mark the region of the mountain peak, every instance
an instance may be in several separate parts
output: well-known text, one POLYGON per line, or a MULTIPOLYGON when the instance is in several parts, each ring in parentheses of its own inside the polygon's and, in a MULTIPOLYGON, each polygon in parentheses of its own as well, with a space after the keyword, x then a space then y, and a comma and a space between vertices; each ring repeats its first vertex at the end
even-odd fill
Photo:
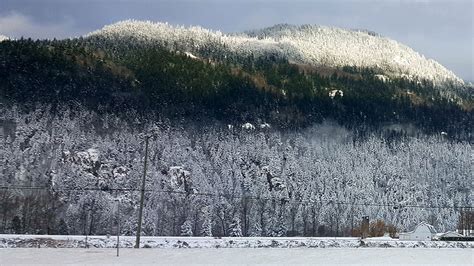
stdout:
POLYGON ((185 45, 187 49, 191 51, 199 47, 216 44, 224 44, 228 51, 244 55, 262 56, 266 54, 276 54, 295 62, 312 65, 334 67, 350 66, 375 69, 388 75, 414 80, 430 80, 435 85, 451 84, 462 85, 463 81, 452 72, 434 60, 426 58, 407 46, 396 41, 367 30, 350 30, 339 28, 314 25, 303 25, 279 24, 259 30, 247 31, 240 34, 227 34, 198 27, 173 26, 167 23, 158 23, 147 21, 126 20, 107 26, 100 30, 90 33, 87 37, 124 38, 142 42, 153 42, 158 43, 177 42, 185 45))

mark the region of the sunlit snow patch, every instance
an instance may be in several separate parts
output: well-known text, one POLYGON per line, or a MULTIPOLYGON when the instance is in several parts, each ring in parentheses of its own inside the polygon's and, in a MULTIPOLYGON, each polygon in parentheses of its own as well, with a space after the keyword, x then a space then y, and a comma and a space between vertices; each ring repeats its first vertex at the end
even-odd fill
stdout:
POLYGON ((250 123, 246 123, 242 125, 242 128, 245 129, 250 130, 254 130, 255 128, 255 126, 250 123))
POLYGON ((190 58, 195 59, 200 59, 198 57, 189 52, 185 52, 184 54, 190 58))
POLYGON ((381 74, 376 74, 378 75, 374 75, 374 77, 381 81, 385 83, 391 80, 386 76, 381 74))
POLYGON ((329 93, 329 97, 333 99, 336 95, 340 95, 338 96, 343 97, 343 91, 341 90, 331 90, 329 93))

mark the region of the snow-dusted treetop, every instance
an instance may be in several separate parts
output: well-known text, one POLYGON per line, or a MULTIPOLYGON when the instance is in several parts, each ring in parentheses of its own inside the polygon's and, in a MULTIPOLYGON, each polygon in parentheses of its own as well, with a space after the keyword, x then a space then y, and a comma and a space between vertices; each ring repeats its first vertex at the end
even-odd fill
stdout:
POLYGON ((132 39, 136 41, 166 43, 179 43, 190 50, 195 51, 202 47, 214 44, 224 45, 229 52, 235 52, 242 55, 253 55, 257 56, 271 53, 283 56, 294 62, 316 65, 323 65, 332 67, 349 66, 376 68, 391 76, 397 76, 412 79, 424 79, 433 81, 434 85, 446 82, 457 84, 463 84, 462 80, 453 73, 434 60, 426 58, 407 46, 385 37, 367 31, 355 30, 348 30, 339 28, 309 25, 296 26, 288 25, 278 25, 265 29, 229 35, 195 26, 191 27, 173 26, 166 23, 156 23, 148 21, 141 21, 127 20, 106 26, 102 29, 91 33, 86 36, 97 36, 115 39, 119 38, 132 39))
POLYGON ((4 35, 1 35, 0 33, 0 42, 4 41, 5 40, 9 40, 10 38, 4 35))

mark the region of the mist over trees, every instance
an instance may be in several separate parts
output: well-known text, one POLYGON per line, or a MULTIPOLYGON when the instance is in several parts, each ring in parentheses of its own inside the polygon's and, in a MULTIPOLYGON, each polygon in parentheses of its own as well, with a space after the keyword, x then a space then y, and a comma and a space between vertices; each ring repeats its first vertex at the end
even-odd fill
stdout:
POLYGON ((141 133, 152 125, 159 128, 156 138, 150 140, 149 166, 146 184, 143 234, 150 235, 258 236, 346 236, 359 227, 362 216, 369 215, 372 221, 378 219, 399 229, 407 229, 421 221, 428 221, 441 231, 456 229, 460 207, 472 205, 472 146, 469 142, 448 140, 443 136, 409 136, 390 138, 374 133, 361 135, 329 122, 298 131, 281 131, 255 124, 255 129, 243 128, 240 124, 228 125, 217 122, 206 125, 190 122, 177 127, 158 121, 152 123, 138 120, 131 124, 112 114, 101 115, 82 107, 61 107, 52 114, 50 106, 38 106, 37 110, 26 113, 18 108, 1 108, 2 133, 0 154, 2 186, 14 188, 0 190, 0 233, 97 234, 113 233, 116 199, 120 200, 123 234, 135 233, 139 194, 138 188, 143 168, 143 140, 141 133))

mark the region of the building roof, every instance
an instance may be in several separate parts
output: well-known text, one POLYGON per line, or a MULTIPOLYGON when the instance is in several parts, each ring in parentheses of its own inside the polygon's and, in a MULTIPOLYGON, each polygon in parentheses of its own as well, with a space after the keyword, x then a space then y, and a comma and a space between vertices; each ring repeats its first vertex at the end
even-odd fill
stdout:
POLYGON ((422 222, 418 224, 414 229, 414 230, 408 232, 402 233, 399 234, 410 234, 414 233, 417 229, 418 227, 423 226, 427 226, 431 234, 435 234, 437 233, 434 227, 431 225, 425 222, 422 222))
POLYGON ((447 231, 449 232, 442 233, 438 236, 441 237, 462 237, 464 236, 454 231, 447 231))
MULTIPOLYGON (((436 234, 437 232, 435 228, 431 225, 427 223, 423 223, 425 222, 421 223, 417 226, 417 227, 421 225, 422 224, 426 225, 429 229, 432 234, 436 234)), ((416 231, 416 228, 415 229, 416 231)))

